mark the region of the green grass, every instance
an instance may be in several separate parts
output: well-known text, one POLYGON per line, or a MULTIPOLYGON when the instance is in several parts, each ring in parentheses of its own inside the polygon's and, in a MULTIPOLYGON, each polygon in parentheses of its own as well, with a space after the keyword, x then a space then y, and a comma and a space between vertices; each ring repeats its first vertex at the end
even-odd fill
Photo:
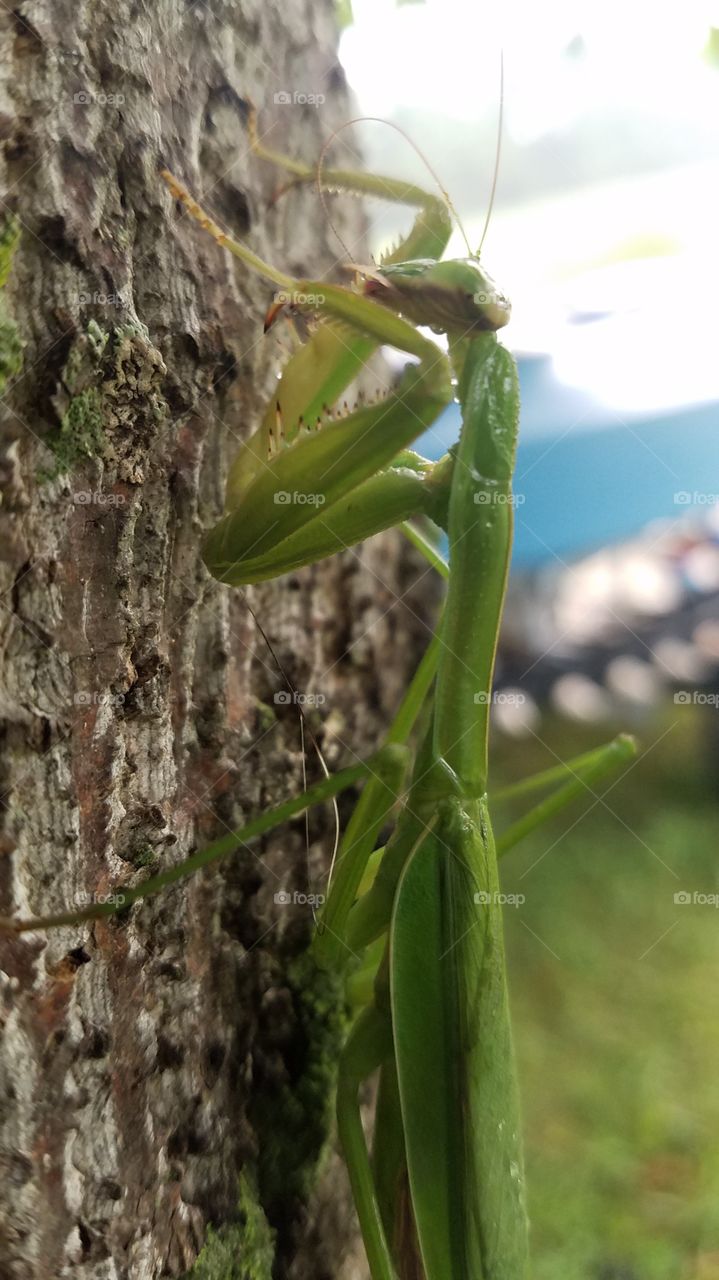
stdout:
MULTIPOLYGON (((717 712, 671 707, 669 718, 647 727, 642 735, 646 753, 623 781, 600 788, 606 800, 583 818, 576 806, 509 855, 503 867, 503 890, 527 895, 523 906, 505 911, 514 1023, 523 1092, 535 1280, 717 1280, 719 1276, 719 1093, 715 1073, 719 1054, 719 911, 708 905, 676 905, 673 896, 678 890, 719 891, 719 819, 715 765, 704 734, 717 712)), ((497 744, 495 783, 546 767, 580 751, 599 741, 599 734, 553 725, 541 729, 544 744, 497 744)))

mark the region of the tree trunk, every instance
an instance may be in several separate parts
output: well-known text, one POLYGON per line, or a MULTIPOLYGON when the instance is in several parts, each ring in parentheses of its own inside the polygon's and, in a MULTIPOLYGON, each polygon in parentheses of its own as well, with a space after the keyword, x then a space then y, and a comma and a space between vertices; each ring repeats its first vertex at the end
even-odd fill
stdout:
MULTIPOLYGON (((272 147, 315 160, 325 137, 352 112, 337 59, 331 0, 24 0, 0 11, 3 42, 0 130, 5 208, 17 211, 23 233, 11 267, 0 326, 0 370, 14 374, 2 400, 2 544, 0 612, 3 651, 1 913, 43 914, 83 904, 169 864, 303 786, 297 709, 274 702, 284 682, 247 606, 251 606, 295 686, 322 702, 317 734, 331 770, 376 746, 425 637, 427 579, 395 535, 244 594, 214 584, 199 559, 200 533, 218 517, 228 462, 272 393, 281 351, 261 330, 271 288, 231 260, 174 205, 157 174, 163 162, 203 197, 226 227, 289 272, 330 273, 341 254, 310 187, 267 206, 278 175, 247 152, 247 101, 255 101, 272 147), (296 98, 324 94, 320 106, 296 98)), ((309 888, 304 824, 300 821, 117 919, 1 940, 0 1277, 15 1280, 176 1277, 195 1267, 200 1276, 323 1278, 364 1274, 352 1261, 354 1220, 336 1156, 325 1156, 325 1181, 311 1191, 327 1135, 340 998, 333 986, 307 986, 302 957, 312 926, 305 906, 276 904, 277 891, 309 888)), ((330 807, 312 819, 309 887, 316 890, 332 846, 330 807)), ((335 215, 353 252, 362 253, 362 212, 358 202, 335 215)))

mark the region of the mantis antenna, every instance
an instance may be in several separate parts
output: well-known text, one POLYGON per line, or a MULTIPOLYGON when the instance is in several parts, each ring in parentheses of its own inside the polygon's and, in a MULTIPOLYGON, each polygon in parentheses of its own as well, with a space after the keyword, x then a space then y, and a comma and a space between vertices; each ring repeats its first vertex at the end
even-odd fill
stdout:
MULTIPOLYGON (((301 702, 296 703, 300 721, 303 781, 303 790, 307 786, 306 767, 305 732, 309 736, 318 759, 325 778, 329 778, 330 774, 315 734, 306 720, 301 702)), ((283 680, 292 694, 296 694, 295 687, 277 654, 255 611, 249 603, 246 593, 242 592, 245 604, 283 680)), ((328 890, 339 847, 340 829, 339 809, 336 797, 332 797, 332 803, 334 814, 334 844, 328 882, 328 890)), ((309 814, 305 812, 305 822, 307 849, 307 868, 308 886, 312 887, 311 869, 309 863, 309 814)), ((323 932, 324 927, 318 919, 316 908, 313 902, 312 909, 313 922, 319 933, 323 932)))
POLYGON ((503 133, 504 99, 504 54, 502 49, 500 53, 500 76, 499 109, 497 131, 497 138, 493 176, 490 198, 482 234, 476 256, 479 260, 486 235, 489 227, 494 204, 497 187, 501 154, 502 137, 503 133))
POLYGON ((443 185, 439 176, 428 159, 406 131, 399 125, 382 117, 362 116, 350 119, 333 131, 323 145, 317 164, 317 187, 322 206, 329 224, 347 256, 351 259, 352 255, 332 220, 322 185, 322 173, 326 152, 333 142, 346 128, 359 123, 369 122, 380 123, 397 131, 414 151, 426 168, 436 185, 465 242, 469 257, 473 256, 463 224, 449 194, 443 185))

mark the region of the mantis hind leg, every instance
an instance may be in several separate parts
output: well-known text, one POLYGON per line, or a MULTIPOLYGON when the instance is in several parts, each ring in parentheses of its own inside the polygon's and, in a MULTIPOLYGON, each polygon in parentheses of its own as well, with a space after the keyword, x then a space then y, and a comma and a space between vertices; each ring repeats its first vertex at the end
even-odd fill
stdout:
POLYGON ((338 1129, 359 1219, 372 1280, 396 1280, 396 1274, 386 1236, 360 1113, 359 1092, 361 1084, 392 1056, 392 1031, 389 1017, 373 1006, 361 1014, 355 1023, 340 1057, 336 1104, 338 1129))
POLYGON ((624 768, 637 753, 636 742, 628 735, 622 734, 608 744, 565 764, 528 779, 514 787, 507 788, 501 798, 530 792, 549 783, 564 779, 561 785, 504 831, 496 843, 498 857, 502 856, 538 827, 555 816, 576 799, 583 798, 586 793, 598 803, 594 787, 612 773, 624 768))

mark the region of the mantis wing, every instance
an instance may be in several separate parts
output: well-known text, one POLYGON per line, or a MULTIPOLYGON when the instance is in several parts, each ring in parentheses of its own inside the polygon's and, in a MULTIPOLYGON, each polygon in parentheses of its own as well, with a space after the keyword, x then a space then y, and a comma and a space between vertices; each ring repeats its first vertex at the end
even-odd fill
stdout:
POLYGON ((406 865, 399 884, 391 928, 390 984, 397 1070, 414 1219, 426 1280, 524 1280, 528 1265, 518 1104, 504 969, 503 936, 494 844, 485 803, 453 799, 442 802, 436 823, 418 843, 406 865))

